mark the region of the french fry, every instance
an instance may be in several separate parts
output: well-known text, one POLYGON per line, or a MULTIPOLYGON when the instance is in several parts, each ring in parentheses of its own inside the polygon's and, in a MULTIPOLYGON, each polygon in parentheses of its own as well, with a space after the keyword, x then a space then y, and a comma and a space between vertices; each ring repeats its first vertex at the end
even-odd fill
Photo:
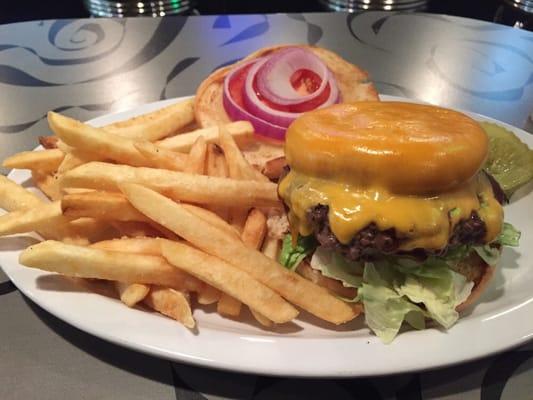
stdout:
POLYGON ((46 149, 56 149, 58 140, 57 136, 40 136, 39 135, 38 140, 41 146, 46 149))
POLYGON ((211 225, 216 227, 222 230, 237 240, 241 240, 239 233, 235 228, 222 219, 216 214, 204 208, 188 204, 183 203, 182 206, 188 211, 207 222, 211 225))
POLYGON ((230 295, 225 293, 222 293, 218 301, 217 306, 217 312, 222 315, 235 318, 239 316, 241 312, 242 307, 242 303, 238 300, 230 295))
POLYGON ((133 221, 110 221, 110 223, 122 236, 126 236, 135 238, 140 237, 150 237, 154 238, 162 236, 161 232, 153 226, 147 222, 133 221))
POLYGON ((148 294, 150 290, 150 286, 149 285, 133 283, 114 282, 116 290, 119 295, 120 299, 123 303, 129 307, 133 307, 137 304, 141 302, 148 294))
POLYGON ((204 282, 203 281, 204 285, 198 289, 197 298, 198 303, 204 305, 209 305, 218 302, 220 299, 222 294, 219 290, 212 286, 204 282))
MULTIPOLYGON (((257 249, 261 247, 266 231, 266 218, 262 212, 256 209, 252 209, 248 216, 244 225, 244 229, 241 237, 244 244, 251 248, 257 249)), ((239 316, 241 309, 241 303, 232 297, 224 293, 217 305, 217 310, 220 314, 235 317, 239 316)), ((263 317, 260 323, 264 324, 269 319, 263 317)), ((260 314, 258 313, 252 313, 255 316, 260 314)))
POLYGON ((260 249, 263 243, 263 241, 267 232, 267 221, 265 215, 259 210, 254 208, 249 213, 245 224, 243 232, 241 236, 243 243, 249 247, 255 249, 260 249))
POLYGON ((1 208, 7 211, 14 211, 34 208, 43 204, 43 201, 39 197, 1 174, 0 175, 0 208, 1 208))
POLYGON ((144 301, 146 305, 162 314, 172 318, 180 322, 187 328, 192 329, 195 327, 195 321, 193 317, 189 302, 189 296, 183 292, 159 286, 152 286, 144 301))
POLYGON ((270 327, 273 325, 272 321, 257 311, 251 308, 250 307, 250 311, 255 319, 262 325, 266 327, 270 327))
POLYGON ((197 280, 191 280, 189 274, 182 271, 169 264, 163 257, 140 254, 131 254, 127 256, 122 252, 107 251, 89 247, 67 244, 56 241, 45 241, 28 247, 20 254, 19 261, 22 265, 51 272, 55 272, 70 276, 85 278, 94 278, 131 283, 154 284, 179 289, 193 290, 188 285, 196 285, 197 280))
POLYGON ((59 201, 52 203, 44 203, 34 208, 17 211, 13 211, 3 215, 0 215, 0 236, 37 231, 48 226, 52 226, 62 219, 61 206, 59 201))
POLYGON ((85 158, 79 155, 74 152, 69 152, 71 153, 66 153, 64 158, 61 163, 58 167, 57 172, 58 174, 62 174, 70 170, 91 160, 85 158))
MULTIPOLYGON (((88 239, 95 240, 105 237, 108 233, 104 225, 95 221, 86 218, 81 220, 71 221, 64 217, 60 217, 54 225, 39 229, 38 233, 46 239, 57 239, 80 243, 85 243, 88 239)), ((0 174, 0 207, 7 211, 28 210, 35 209, 47 204, 33 193, 0 174)))
POLYGON ((280 240, 276 238, 267 235, 264 240, 264 242, 261 250, 264 255, 272 259, 277 261, 280 245, 280 240))
POLYGON ((49 149, 51 150, 30 151, 26 151, 15 154, 5 159, 2 164, 4 168, 19 169, 26 169, 35 170, 44 173, 49 173, 57 171, 57 170, 66 155, 61 150, 57 149, 49 149))
POLYGON ((130 253, 152 255, 157 256, 161 256, 161 250, 160 243, 157 239, 148 237, 138 237, 134 238, 125 238, 102 241, 92 244, 91 247, 103 250, 130 253))
MULTIPOLYGON (((248 215, 241 237, 244 244, 250 248, 257 250, 261 248, 267 230, 266 217, 262 212, 256 209, 252 209, 248 215)), ((255 310, 251 309, 250 310, 255 319, 262 325, 269 328, 272 324, 270 320, 255 310)))
POLYGON ((106 132, 135 140, 144 140, 153 142, 176 133, 194 121, 193 99, 187 99, 150 113, 108 125, 104 127, 106 132))
MULTIPOLYGON (((340 324, 351 320, 357 316, 359 312, 346 303, 333 296, 326 290, 308 281, 295 273, 288 270, 256 250, 251 249, 241 242, 235 240, 219 229, 212 226, 185 210, 182 206, 154 191, 136 184, 122 184, 121 189, 133 206, 153 220, 163 225, 198 248, 235 266, 277 292, 288 300, 320 318, 335 324, 340 324)), ((260 309, 250 305, 273 322, 278 322, 260 309)), ((178 261, 173 259, 172 264, 178 261)))
POLYGON ((48 122, 50 127, 59 138, 67 144, 76 148, 81 148, 91 153, 95 153, 116 161, 130 165, 137 166, 148 166, 149 162, 136 148, 132 140, 116 135, 107 132, 100 128, 96 128, 78 121, 53 112, 48 112, 48 122))
POLYGON ((225 126, 219 126, 219 143, 224 152, 227 161, 229 172, 229 176, 235 179, 251 180, 264 181, 268 181, 268 178, 263 175, 249 164, 242 154, 233 137, 225 126))
POLYGON ((59 181, 55 175, 48 173, 43 173, 36 171, 32 171, 32 178, 35 184, 49 199, 53 201, 60 200, 62 196, 59 181))
MULTIPOLYGON (((64 153, 67 154, 72 152, 75 151, 75 148, 66 144, 65 142, 58 138, 57 142, 56 143, 56 147, 64 153)), ((57 137, 56 135, 55 137, 57 137)))
POLYGON ((90 217, 107 220, 148 222, 150 220, 132 206, 126 198, 122 194, 111 192, 92 191, 92 192, 65 195, 61 200, 61 207, 65 216, 71 218, 90 217))
MULTIPOLYGON (((220 177, 228 177, 228 170, 227 165, 222 149, 217 145, 213 143, 209 143, 207 149, 206 168, 206 172, 208 176, 220 177)), ((224 220, 229 221, 229 212, 228 208, 220 207, 215 207, 213 206, 209 209, 214 212, 218 215, 224 220)))
MULTIPOLYGON (((162 257, 161 247, 159 239, 148 237, 138 237, 134 238, 128 237, 126 238, 107 240, 94 243, 89 247, 97 249, 124 253, 149 255, 162 257)), ((185 278, 184 289, 197 292, 202 295, 205 302, 200 304, 210 304, 217 301, 220 296, 220 292, 194 277, 183 272, 185 278)))
POLYGON ((135 142, 134 145, 139 152, 147 159, 150 161, 150 164, 157 168, 159 168, 177 171, 184 171, 188 161, 187 155, 179 152, 173 151, 157 146, 150 142, 144 141, 146 142, 135 142))
MULTIPOLYGON (((135 221, 152 223, 153 222, 135 208, 134 208, 123 194, 112 192, 91 191, 93 192, 78 193, 64 195, 61 201, 61 207, 65 216, 71 219, 85 217, 90 217, 99 219, 121 221, 135 221)), ((209 210, 196 206, 188 204, 182 204, 186 209, 209 223, 225 231, 229 234, 235 237, 236 240, 240 240, 239 234, 231 225, 209 210)), ((165 229, 164 233, 168 234, 167 230, 158 224, 153 227, 158 230, 165 229)))
POLYGON ((162 241, 162 254, 171 264, 196 276, 222 291, 227 293, 253 308, 277 323, 283 323, 293 320, 299 312, 272 290, 253 278, 247 273, 215 257, 209 255, 182 243, 167 241, 162 241))
POLYGON ((191 148, 188 159, 187 164, 184 171, 191 174, 196 174, 203 175, 205 172, 205 162, 207 150, 207 144, 203 136, 199 136, 191 148))
POLYGON ((285 156, 275 158, 266 162, 261 171, 263 175, 267 176, 271 180, 278 181, 283 172, 283 170, 287 163, 285 156))
MULTIPOLYGON (((189 152, 198 137, 203 136, 207 143, 216 143, 219 139, 219 128, 215 126, 213 127, 198 129, 192 132, 181 134, 161 140, 156 143, 157 145, 171 150, 183 152, 189 152)), ((254 131, 253 127, 248 121, 239 121, 230 123, 225 126, 229 134, 233 136, 238 142, 243 142, 250 138, 254 131)))
POLYGON ((175 200, 201 204, 243 207, 256 206, 268 206, 280 207, 276 185, 270 182, 238 181, 231 179, 188 174, 182 172, 161 170, 149 168, 141 168, 97 162, 91 162, 80 166, 64 174, 61 179, 61 187, 78 187, 102 190, 117 191, 120 184, 128 182, 140 184, 162 192, 175 200))

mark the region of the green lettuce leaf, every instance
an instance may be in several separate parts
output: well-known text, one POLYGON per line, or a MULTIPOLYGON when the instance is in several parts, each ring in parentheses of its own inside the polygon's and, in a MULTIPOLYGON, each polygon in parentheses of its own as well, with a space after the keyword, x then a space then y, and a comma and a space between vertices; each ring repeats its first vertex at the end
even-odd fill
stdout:
POLYGON ((422 309, 397 292, 394 288, 396 278, 401 280, 401 275, 386 265, 385 266, 372 263, 366 263, 364 271, 363 282, 358 291, 364 305, 366 323, 373 332, 385 343, 390 343, 398 333, 404 320, 411 324, 415 329, 424 329, 425 325, 424 316, 426 315, 422 309))
POLYGON ((312 236, 298 236, 296 246, 293 247, 291 234, 288 234, 284 237, 281 251, 279 257, 280 264, 293 271, 294 271, 307 255, 311 254, 316 246, 316 242, 312 236))
POLYGON ((510 246, 515 247, 519 245, 519 240, 522 233, 516 229, 512 224, 505 222, 504 221, 502 231, 496 241, 505 246, 510 246))
POLYGON ((499 249, 495 247, 493 247, 489 244, 481 246, 473 246, 473 250, 490 266, 495 266, 498 262, 500 258, 501 253, 499 249))
POLYGON ((442 259, 431 257, 422 264, 407 258, 390 258, 389 260, 366 264, 363 279, 363 283, 359 291, 359 296, 362 300, 365 308, 365 316, 368 326, 386 343, 390 343, 399 330, 404 320, 416 329, 424 329, 424 318, 429 317, 444 327, 449 328, 456 322, 459 316, 455 308, 469 296, 473 287, 473 282, 467 282, 464 276, 451 270, 446 262, 442 259))
POLYGON ((404 283, 395 288, 398 293, 405 296, 414 303, 419 304, 424 304, 428 316, 447 329, 451 327, 458 319, 460 314, 454 308, 459 304, 468 296, 474 286, 473 282, 467 283, 464 276, 454 272, 446 266, 442 267, 433 267, 423 264, 427 269, 431 269, 431 277, 425 276, 425 271, 421 274, 406 274, 404 283))
POLYGON ((323 276, 335 279, 341 281, 344 287, 351 287, 356 288, 361 287, 363 271, 363 264, 360 262, 351 262, 334 251, 328 250, 320 246, 316 250, 310 262, 311 267, 321 272, 323 276))

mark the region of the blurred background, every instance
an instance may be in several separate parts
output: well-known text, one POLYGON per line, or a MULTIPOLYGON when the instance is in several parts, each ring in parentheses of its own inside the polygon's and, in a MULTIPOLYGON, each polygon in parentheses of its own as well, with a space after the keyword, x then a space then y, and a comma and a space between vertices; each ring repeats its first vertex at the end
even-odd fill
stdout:
POLYGON ((216 14, 265 13, 343 11, 355 12, 367 9, 377 9, 393 11, 423 11, 433 13, 441 13, 496 22, 522 29, 533 30, 533 0, 253 0, 161 0, 157 1, 131 0, 114 1, 106 0, 27 0, 23 1, 3 0, 0 15, 0 24, 28 20, 89 17, 94 16, 161 16, 173 14, 195 15, 216 14))

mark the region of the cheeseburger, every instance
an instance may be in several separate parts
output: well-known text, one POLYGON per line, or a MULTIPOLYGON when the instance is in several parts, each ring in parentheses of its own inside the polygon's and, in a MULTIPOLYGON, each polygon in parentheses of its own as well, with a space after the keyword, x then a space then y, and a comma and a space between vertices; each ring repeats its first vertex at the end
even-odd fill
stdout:
POLYGON ((288 172, 279 181, 279 195, 286 206, 291 233, 285 237, 280 260, 285 266, 328 288, 346 301, 363 305, 367 324, 383 341, 389 342, 395 337, 404 321, 416 329, 424 328, 426 320, 431 319, 445 328, 451 327, 458 318, 458 312, 474 301, 487 286, 503 245, 517 245, 519 234, 511 225, 503 222, 503 193, 496 182, 481 169, 488 153, 488 138, 479 123, 462 113, 434 106, 395 102, 366 101, 349 104, 339 104, 303 114, 287 130, 285 148, 288 172))

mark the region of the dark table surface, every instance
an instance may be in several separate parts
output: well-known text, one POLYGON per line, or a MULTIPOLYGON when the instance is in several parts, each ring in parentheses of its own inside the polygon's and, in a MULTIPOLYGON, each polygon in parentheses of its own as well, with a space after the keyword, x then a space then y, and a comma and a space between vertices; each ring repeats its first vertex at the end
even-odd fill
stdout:
MULTIPOLYGON (((34 148, 36 136, 47 132, 45 113, 53 109, 83 120, 153 101, 192 94, 202 79, 216 67, 234 61, 259 47, 282 42, 312 43, 327 47, 369 71, 381 93, 404 96, 481 113, 532 131, 527 118, 533 110, 533 34, 488 23, 439 15, 367 13, 357 15, 317 14, 222 16, 154 19, 94 20, 39 21, 0 26, 0 159, 11 153, 34 148)), ((226 399, 310 399, 317 398, 354 399, 532 399, 533 344, 480 360, 439 370, 367 379, 335 380, 310 380, 261 377, 209 370, 153 358, 102 341, 63 323, 23 296, 0 270, 0 399, 226 399)))

